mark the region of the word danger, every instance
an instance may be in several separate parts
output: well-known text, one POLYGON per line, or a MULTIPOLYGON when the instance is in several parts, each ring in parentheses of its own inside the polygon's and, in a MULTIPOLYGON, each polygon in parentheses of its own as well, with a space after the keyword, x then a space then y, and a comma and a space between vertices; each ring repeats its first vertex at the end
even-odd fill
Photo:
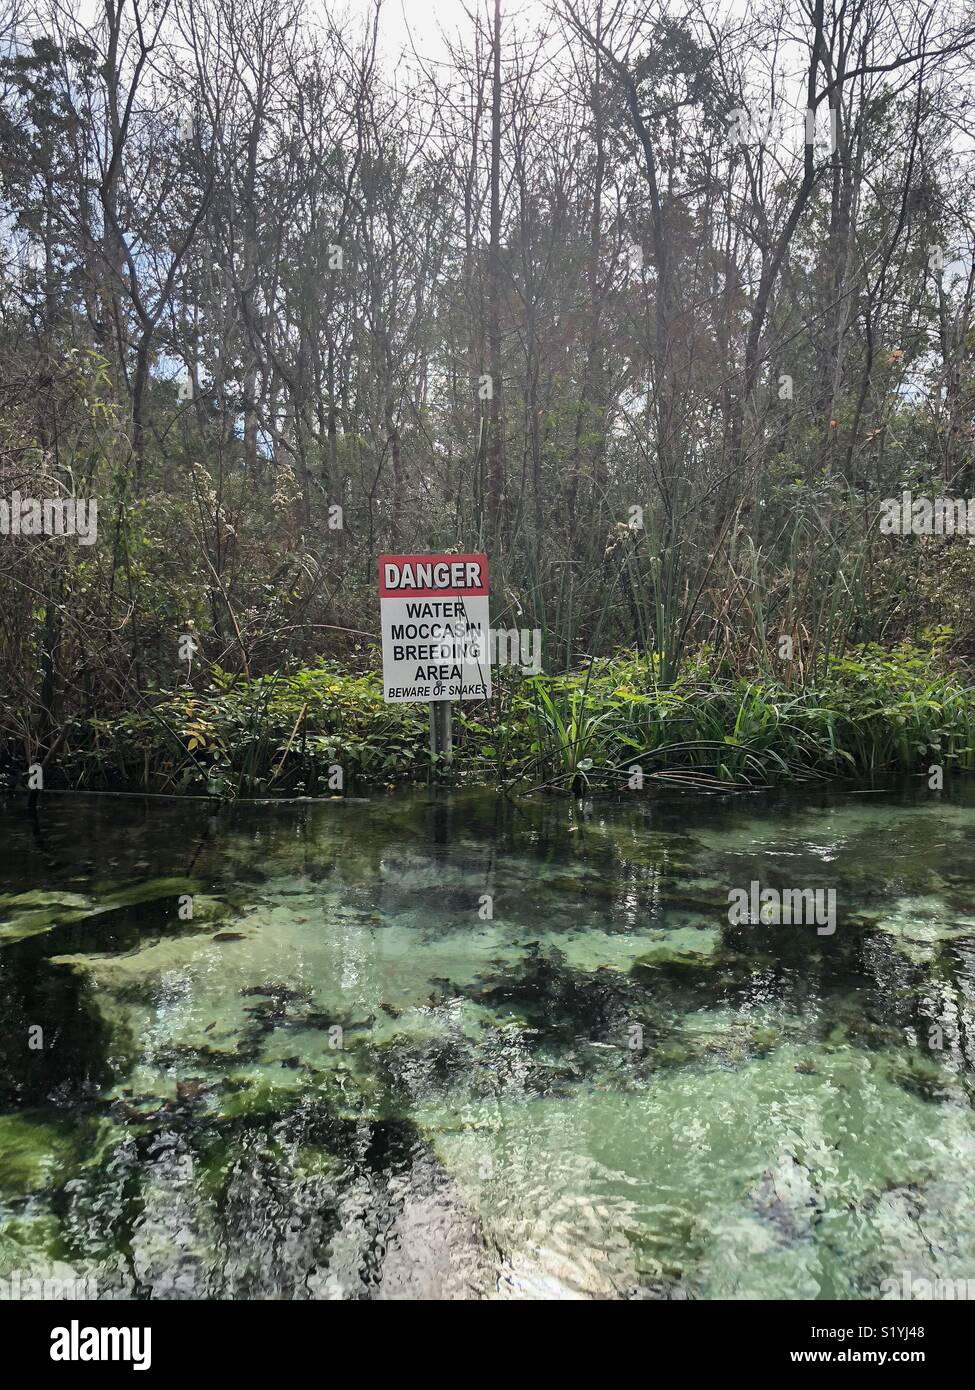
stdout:
POLYGON ((379 580, 383 652, 384 698, 386 702, 431 701, 445 699, 484 699, 490 697, 489 606, 486 556, 386 556, 379 558, 379 580))
POLYGON ((384 563, 384 581, 386 589, 393 591, 441 591, 451 588, 482 593, 484 587, 481 576, 481 561, 406 562, 401 567, 394 562, 384 563))

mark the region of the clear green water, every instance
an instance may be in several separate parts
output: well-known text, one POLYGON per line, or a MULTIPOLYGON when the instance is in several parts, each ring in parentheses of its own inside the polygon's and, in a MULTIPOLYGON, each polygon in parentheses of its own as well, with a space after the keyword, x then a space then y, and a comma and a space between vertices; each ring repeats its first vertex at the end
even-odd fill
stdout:
POLYGON ((975 1034, 975 788, 936 794, 921 789, 827 796, 809 793, 591 806, 463 794, 213 810, 208 804, 49 797, 35 826, 18 806, 0 810, 0 1278, 65 1270, 95 1280, 99 1297, 534 1297, 875 1298, 904 1280, 975 1279, 975 1034), (763 886, 836 888, 837 928, 728 925, 727 889, 757 879, 763 886), (193 895, 194 920, 180 920, 180 895, 193 895))

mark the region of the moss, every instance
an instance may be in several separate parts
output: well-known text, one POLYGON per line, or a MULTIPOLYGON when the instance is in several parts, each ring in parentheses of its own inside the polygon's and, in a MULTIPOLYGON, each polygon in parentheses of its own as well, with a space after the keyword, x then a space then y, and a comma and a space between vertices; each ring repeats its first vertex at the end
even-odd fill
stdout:
POLYGON ((931 1054, 919 1051, 902 1052, 888 1056, 888 1073, 892 1081, 919 1098, 930 1101, 946 1100, 951 1099, 955 1091, 955 1080, 931 1054))
POLYGON ((183 878, 161 878, 118 885, 110 881, 97 887, 90 895, 51 893, 27 893, 8 900, 8 906, 14 907, 25 898, 33 900, 45 897, 51 899, 47 904, 28 911, 15 911, 13 916, 0 924, 0 942, 14 942, 90 919, 103 919, 136 906, 171 903, 175 920, 179 896, 194 893, 198 885, 195 880, 183 878))
POLYGON ((87 1166, 96 1166, 102 1160, 115 1132, 114 1127, 102 1118, 90 1116, 76 1118, 68 1113, 58 1121, 41 1118, 40 1113, 32 1111, 0 1116, 0 1170, 5 1194, 21 1196, 47 1192, 62 1185, 87 1166))
POLYGON ((66 1251, 61 1224, 52 1212, 39 1211, 36 1204, 25 1206, 19 1203, 16 1211, 0 1203, 0 1278, 8 1278, 14 1274, 43 1269, 48 1261, 65 1259, 66 1251))
POLYGON ((71 1141, 54 1126, 20 1115, 0 1116, 0 1171, 3 1175, 4 1188, 7 1193, 22 1195, 42 1191, 62 1181, 73 1159, 74 1151, 71 1141))

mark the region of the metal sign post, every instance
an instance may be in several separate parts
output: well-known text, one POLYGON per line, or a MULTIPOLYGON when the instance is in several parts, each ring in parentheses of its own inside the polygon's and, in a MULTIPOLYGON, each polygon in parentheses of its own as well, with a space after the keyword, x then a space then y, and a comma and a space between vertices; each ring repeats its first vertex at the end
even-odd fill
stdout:
POLYGON ((452 761, 452 706, 450 701, 431 701, 429 706, 430 718, 430 747, 435 769, 439 772, 443 765, 450 765, 452 761))

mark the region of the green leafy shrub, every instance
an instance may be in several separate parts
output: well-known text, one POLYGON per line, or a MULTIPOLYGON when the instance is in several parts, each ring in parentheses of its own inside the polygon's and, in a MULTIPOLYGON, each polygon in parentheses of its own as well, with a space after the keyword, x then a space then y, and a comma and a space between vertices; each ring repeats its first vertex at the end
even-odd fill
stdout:
MULTIPOLYGON (((699 653, 673 685, 660 687, 653 657, 628 654, 594 661, 582 672, 553 676, 497 671, 492 703, 455 706, 455 778, 511 786, 609 790, 627 785, 635 766, 648 778, 694 783, 749 784, 808 777, 919 771, 933 762, 957 771, 975 768, 975 688, 941 666, 945 634, 936 631, 923 646, 859 647, 832 661, 818 681, 799 691, 773 680, 722 679, 709 673, 710 654, 699 653)), ((354 674, 324 662, 289 673, 246 680, 215 670, 210 689, 155 695, 142 708, 115 719, 78 720, 69 731, 54 775, 76 787, 120 786, 230 797, 261 795, 328 795, 357 786, 388 786, 429 776, 428 719, 423 705, 386 705, 377 673, 354 674)))

